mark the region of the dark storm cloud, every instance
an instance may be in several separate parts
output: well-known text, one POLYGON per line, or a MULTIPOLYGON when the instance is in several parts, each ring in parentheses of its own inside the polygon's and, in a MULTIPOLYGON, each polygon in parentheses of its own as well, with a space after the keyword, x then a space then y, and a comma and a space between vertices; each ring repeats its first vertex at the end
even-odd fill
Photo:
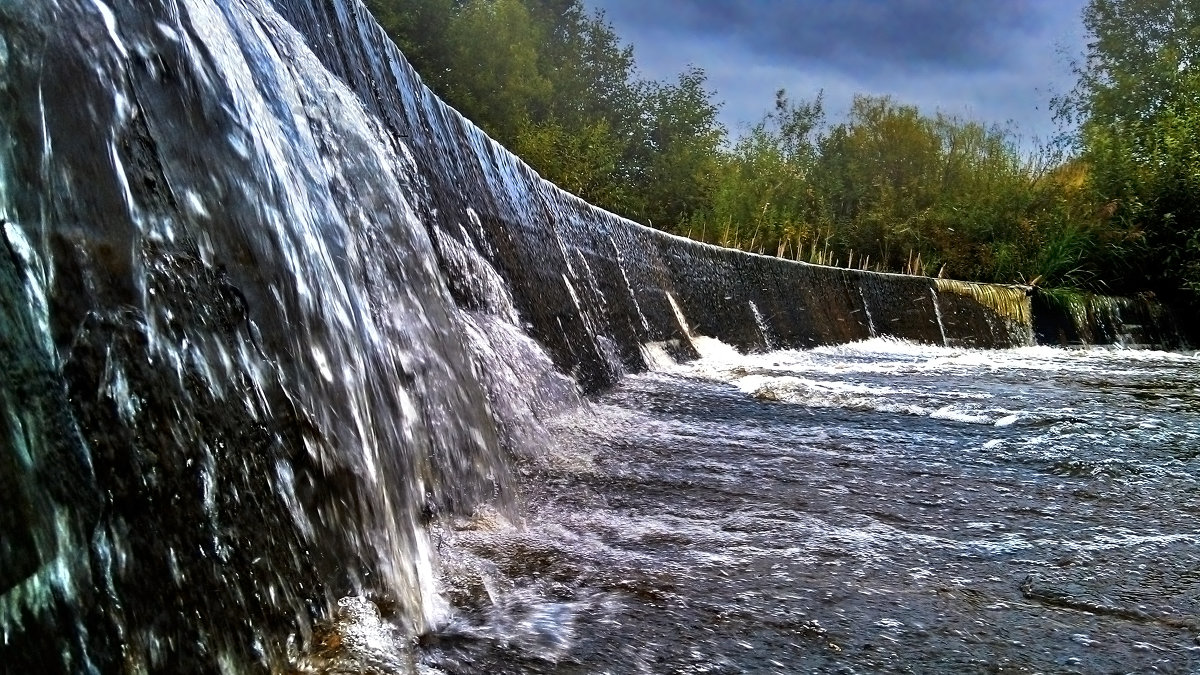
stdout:
POLYGON ((850 69, 901 62, 913 65, 953 64, 960 69, 990 68, 1011 57, 1006 34, 1034 29, 1038 15, 1024 0, 991 2, 968 0, 777 0, 738 1, 724 0, 595 0, 590 4, 604 9, 617 25, 639 25, 639 31, 655 34, 687 34, 738 43, 749 51, 772 60, 818 60, 850 69))
POLYGON ((724 103, 721 120, 734 133, 757 120, 771 106, 775 90, 785 87, 793 97, 808 98, 824 90, 827 112, 835 120, 845 113, 854 94, 889 95, 904 103, 915 104, 928 113, 940 111, 990 123, 1013 122, 1029 148, 1033 137, 1048 138, 1056 131, 1047 106, 1051 95, 1068 91, 1073 80, 1066 60, 1082 47, 1078 15, 1084 0, 651 0, 583 0, 590 9, 602 9, 623 40, 633 45, 641 74, 651 79, 672 79, 691 63, 704 69, 718 100, 724 103))

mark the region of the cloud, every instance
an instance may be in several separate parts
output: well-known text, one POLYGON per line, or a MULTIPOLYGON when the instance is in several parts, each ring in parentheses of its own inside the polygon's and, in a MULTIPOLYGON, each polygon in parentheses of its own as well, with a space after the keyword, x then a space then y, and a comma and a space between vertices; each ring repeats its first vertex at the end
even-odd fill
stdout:
POLYGON ((845 111, 854 93, 892 95, 899 101, 993 123, 1015 122, 1025 137, 1050 135, 1055 130, 1047 107, 1051 94, 1067 91, 1073 79, 1061 49, 1073 52, 1082 48, 1078 16, 1084 0, 1004 0, 997 2, 954 0, 584 0, 589 9, 603 9, 622 39, 633 45, 641 73, 652 79, 671 78, 690 63, 703 68, 723 105, 722 120, 734 131, 757 120, 772 105, 774 90, 785 87, 794 97, 807 98, 824 89, 830 115, 836 118, 845 111))
POLYGON ((988 2, 929 0, 761 0, 757 1, 733 0, 597 0, 591 4, 601 7, 619 24, 638 24, 651 32, 671 34, 685 33, 712 39, 732 38, 747 50, 769 60, 820 60, 853 69, 881 63, 938 64, 953 62, 964 69, 989 68, 1008 58, 1004 33, 1037 28, 1037 12, 1025 1, 988 2))

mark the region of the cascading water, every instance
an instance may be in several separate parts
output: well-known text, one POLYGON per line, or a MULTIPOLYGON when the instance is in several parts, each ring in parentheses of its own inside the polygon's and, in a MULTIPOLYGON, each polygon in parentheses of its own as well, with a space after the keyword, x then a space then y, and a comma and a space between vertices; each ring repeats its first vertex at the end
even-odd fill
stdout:
MULTIPOLYGON (((5 150, 1 158, 9 310, 27 312, 5 320, 6 372, 30 371, 39 384, 6 377, 4 437, 17 454, 5 476, 20 500, 4 510, 16 539, 5 541, 4 634, 46 632, 47 650, 63 653, 67 670, 111 669, 117 657, 131 670, 196 669, 203 663, 280 665, 287 656, 259 639, 286 626, 303 637, 312 614, 345 593, 386 595, 409 633, 439 621, 430 544, 421 514, 506 497, 507 478, 493 406, 512 403, 498 387, 490 400, 479 373, 503 370, 484 358, 496 334, 464 346, 469 320, 456 306, 414 202, 416 168, 411 155, 311 53, 292 26, 263 2, 101 3, 63 1, 5 5, 5 150), (161 593, 169 588, 173 617, 163 617, 161 593)), ((482 307, 511 322, 510 307, 482 307)))
POLYGON ((878 336, 878 334, 874 319, 871 313, 870 307, 865 296, 864 290, 860 288, 859 291, 860 297, 862 301, 862 310, 865 316, 867 323, 869 337, 873 338, 878 336))
POLYGON ((762 339, 763 348, 767 350, 773 350, 776 346, 761 312, 754 302, 750 301, 749 306, 754 319, 755 324, 758 328, 762 339))
POLYGON ((939 331, 941 335, 941 344, 944 346, 949 346, 946 334, 944 321, 938 300, 938 297, 936 289, 931 288, 930 293, 932 305, 933 305, 939 331))
POLYGON ((469 664, 463 672, 955 673, 972 672, 1194 672, 1199 662, 1200 529, 1197 525, 1200 359, 1195 354, 1123 350, 1070 350, 1034 347, 990 351, 875 339, 842 345, 754 354, 705 347, 704 358, 658 372, 632 376, 588 406, 555 421, 560 464, 527 488, 532 506, 524 527, 460 532, 460 544, 493 563, 509 584, 536 579, 559 602, 589 603, 576 628, 572 658, 556 664, 533 663, 485 641, 437 646, 437 663, 469 664))
POLYGON ((627 291, 634 304, 638 319, 642 328, 646 334, 651 334, 652 330, 650 325, 637 300, 637 296, 630 282, 620 250, 615 241, 610 238, 612 244, 614 256, 619 268, 627 291))
POLYGON ((1127 347, 1165 346, 1177 348, 1187 344, 1187 334, 1182 328, 1187 325, 1178 320, 1172 311, 1150 297, 1138 296, 1130 298, 1103 296, 1087 293, 1069 293, 1041 291, 1034 296, 1035 316, 1034 326, 1039 343, 1048 344, 1112 344, 1127 347))
POLYGON ((706 353, 733 353, 705 335, 739 348, 815 346, 882 335, 985 346, 1025 344, 1031 338, 1025 289, 966 285, 940 297, 941 325, 925 298, 942 280, 829 269, 720 249, 639 227, 556 189, 429 93, 357 0, 0 0, 0 439, 0 635, 0 663, 16 672, 229 672, 346 667, 401 671, 415 667, 410 638, 420 635, 527 646, 559 658, 571 631, 516 630, 607 606, 602 593, 555 599, 555 588, 513 589, 468 549, 446 550, 450 522, 479 530, 518 518, 511 507, 515 477, 590 461, 551 453, 565 411, 629 373, 706 353), (467 612, 447 581, 462 561, 464 584, 491 603, 467 612), (358 660, 336 665, 340 646, 355 645, 358 660))

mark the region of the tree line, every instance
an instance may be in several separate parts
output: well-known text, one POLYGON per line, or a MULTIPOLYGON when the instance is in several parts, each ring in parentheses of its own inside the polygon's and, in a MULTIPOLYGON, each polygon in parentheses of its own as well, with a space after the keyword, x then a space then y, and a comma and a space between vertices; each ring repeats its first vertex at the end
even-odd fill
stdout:
POLYGON ((602 15, 588 14, 579 0, 366 0, 369 7, 431 89, 494 138, 516 153, 547 179, 593 203, 630 218, 666 229, 705 204, 726 132, 717 121, 718 108, 701 69, 689 69, 671 81, 650 81, 638 77, 632 48, 623 44, 602 15))
POLYGON ((601 13, 588 13, 579 0, 366 0, 370 8, 432 90, 553 182, 608 210, 664 230, 721 245, 818 263, 1004 283, 1018 282, 1122 294, 1149 293, 1200 307, 1200 11, 1194 0, 1091 0, 1082 13, 1089 47, 1075 66, 1078 84, 1053 102, 1058 118, 1078 129, 1060 143, 1026 153, 1013 129, 918 108, 885 96, 857 95, 844 119, 827 120, 821 93, 800 100, 781 90, 759 121, 735 137, 718 122, 719 104, 701 69, 689 67, 672 80, 654 81, 640 77, 632 48, 624 44, 601 13))

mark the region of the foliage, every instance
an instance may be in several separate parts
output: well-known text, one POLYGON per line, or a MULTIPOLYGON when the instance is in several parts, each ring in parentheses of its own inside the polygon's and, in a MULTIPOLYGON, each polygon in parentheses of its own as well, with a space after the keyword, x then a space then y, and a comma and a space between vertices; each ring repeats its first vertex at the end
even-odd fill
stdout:
POLYGON ((824 118, 822 97, 819 93, 812 101, 794 102, 781 90, 777 92, 774 110, 737 140, 733 147, 720 156, 710 204, 707 209, 693 213, 688 226, 692 236, 725 246, 738 246, 782 256, 790 249, 795 256, 797 242, 805 242, 822 237, 814 228, 821 207, 808 182, 817 158, 814 133, 824 118))
POLYGON ((1200 4, 1187 0, 1092 0, 1084 10, 1083 20, 1090 37, 1085 61, 1077 65, 1078 84, 1072 94, 1058 101, 1058 114, 1080 125, 1076 148, 1091 167, 1088 184, 1096 198, 1106 204, 1106 270, 1115 291, 1128 292, 1146 289, 1195 304, 1200 296, 1200 62, 1200 4))
POLYGON ((633 215, 637 219, 669 227, 683 221, 708 202, 716 170, 718 151, 724 140, 725 131, 717 121, 718 107, 711 102, 711 93, 705 89, 706 76, 700 69, 691 68, 680 75, 676 83, 645 85, 645 143, 639 148, 635 164, 645 172, 640 176, 645 202, 633 215))
POLYGON ((1092 210, 1081 187, 1082 164, 1060 165, 1048 154, 1034 160, 1022 157, 1008 131, 940 114, 930 116, 886 97, 856 97, 845 121, 823 127, 822 97, 795 105, 782 90, 777 95, 775 110, 747 132, 729 152, 707 217, 691 219, 690 232, 709 241, 822 263, 1003 282, 1040 279, 1054 283, 1087 283, 1093 278, 1089 258, 1094 240, 1092 210))
POLYGON ((428 83, 442 97, 553 182, 605 208, 657 227, 718 244, 814 262, 997 282, 1030 282, 1105 291, 1200 295, 1200 70, 1200 4, 1192 0, 1090 0, 1083 17, 1092 38, 1074 91, 1056 102, 1058 114, 1080 126, 1073 158, 1047 146, 1031 156, 1021 153, 1012 130, 921 110, 882 96, 857 96, 845 118, 831 123, 825 119, 823 95, 797 100, 781 89, 763 118, 731 141, 718 120, 719 106, 702 70, 690 67, 672 81, 644 81, 637 74, 633 50, 624 45, 601 13, 587 14, 580 0, 368 0, 368 5, 428 83))
POLYGON ((623 46, 602 14, 587 15, 579 0, 369 0, 369 8, 438 94, 494 138, 515 151, 547 179, 603 207, 645 222, 674 224, 708 200, 715 162, 725 137, 703 71, 689 68, 673 82, 649 82, 636 77, 632 48, 623 46))

